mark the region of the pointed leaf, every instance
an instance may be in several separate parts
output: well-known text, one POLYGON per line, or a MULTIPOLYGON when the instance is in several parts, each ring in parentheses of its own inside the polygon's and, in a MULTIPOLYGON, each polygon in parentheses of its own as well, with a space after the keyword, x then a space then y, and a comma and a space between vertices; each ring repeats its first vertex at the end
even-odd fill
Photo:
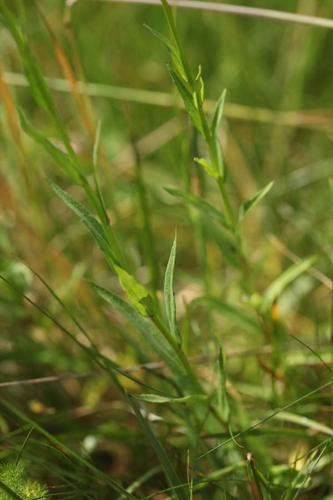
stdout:
POLYGON ((102 226, 95 218, 92 214, 89 209, 77 201, 61 188, 57 184, 50 182, 52 188, 57 195, 61 198, 63 202, 77 214, 89 230, 94 237, 100 249, 107 260, 113 268, 116 264, 119 266, 117 259, 113 253, 102 226))
POLYGON ((224 105, 226 94, 226 89, 224 89, 219 98, 216 104, 216 106, 211 125, 211 132, 213 137, 217 137, 220 124, 223 114, 224 105))
POLYGON ((218 172, 214 166, 205 159, 203 158, 199 158, 195 157, 194 160, 197 163, 204 168, 204 169, 208 175, 216 179, 218 179, 220 176, 219 172, 218 172))
POLYGON ((165 45, 171 53, 177 56, 177 48, 165 35, 154 29, 149 26, 150 25, 144 24, 144 27, 148 29, 151 33, 165 45))
POLYGON ((168 193, 172 195, 180 198, 200 211, 202 214, 215 219, 219 221, 223 225, 228 228, 229 227, 227 224, 223 214, 212 205, 204 199, 192 194, 186 192, 171 188, 164 188, 168 193))
POLYGON ((185 373, 174 351, 154 324, 146 318, 140 315, 136 309, 127 303, 116 294, 97 285, 92 282, 92 286, 99 296, 103 298, 107 302, 121 315, 131 323, 133 327, 139 331, 145 341, 159 356, 166 364, 179 380, 184 381, 185 373))
POLYGON ((169 458, 162 444, 162 441, 156 437, 154 432, 148 420, 144 417, 140 408, 135 398, 132 398, 132 406, 139 422, 153 448, 162 467, 167 481, 171 491, 173 490, 172 497, 181 500, 187 500, 188 497, 183 488, 178 487, 183 483, 175 470, 173 463, 169 458))
POLYGON ((198 110, 195 105, 193 100, 193 96, 186 86, 182 80, 174 70, 170 70, 170 74, 173 81, 176 86, 179 93, 184 103, 185 108, 191 119, 194 125, 202 135, 202 130, 200 116, 198 110))
POLYGON ((202 67, 203 66, 199 65, 198 70, 198 72, 195 78, 195 79, 199 84, 199 88, 200 102, 202 103, 204 102, 205 90, 204 82, 202 76, 202 67))
POLYGON ((212 308, 219 312, 226 318, 235 325, 244 330, 252 334, 259 335, 261 334, 261 329, 260 325, 256 319, 239 307, 224 303, 223 301, 215 298, 206 296, 202 296, 195 299, 191 302, 190 306, 195 307, 199 305, 206 305, 210 308, 212 308))
POLYGON ((164 294, 165 310, 168 323, 171 334, 176 338, 179 344, 181 344, 180 332, 177 326, 176 319, 176 304, 174 295, 173 284, 173 278, 175 261, 176 253, 176 234, 174 240, 171 250, 165 274, 164 283, 164 294))
POLYGON ((174 68, 176 71, 184 81, 188 81, 187 80, 179 52, 178 47, 174 44, 164 35, 158 31, 152 28, 145 24, 144 26, 157 38, 166 46, 169 52, 174 65, 174 68))
POLYGON ((139 313, 144 316, 148 316, 148 311, 144 303, 145 299, 148 299, 149 295, 148 291, 143 285, 138 282, 134 276, 130 274, 122 268, 116 265, 115 270, 118 276, 121 285, 123 289, 126 293, 131 303, 135 306, 139 313))
POLYGON ((38 143, 39 143, 62 170, 75 182, 82 185, 82 175, 79 171, 77 167, 66 154, 54 145, 45 137, 36 130, 29 122, 27 118, 21 110, 19 110, 19 116, 21 125, 23 130, 32 138, 38 143))
POLYGON ((315 257, 310 257, 290 266, 287 270, 283 272, 280 276, 271 283, 265 291, 262 298, 261 308, 262 312, 268 312, 272 306, 274 302, 281 294, 287 286, 299 276, 310 268, 313 264, 315 260, 315 257))
POLYGON ((271 182, 267 185, 261 190, 253 197, 242 205, 240 209, 239 218, 239 222, 241 222, 244 218, 248 211, 255 207, 268 193, 271 189, 273 185, 273 182, 271 182))
POLYGON ((118 261, 113 252, 102 225, 97 221, 88 208, 75 200, 67 193, 54 183, 50 183, 56 194, 63 200, 65 204, 75 212, 90 231, 110 266, 116 273, 119 279, 120 285, 127 295, 130 301, 142 315, 148 315, 148 306, 150 305, 148 292, 136 279, 120 266, 118 261))
POLYGON ((194 402, 207 400, 208 396, 204 394, 199 394, 186 396, 177 398, 160 396, 155 394, 143 394, 134 397, 137 399, 145 402, 157 404, 171 404, 169 403, 184 404, 194 402))

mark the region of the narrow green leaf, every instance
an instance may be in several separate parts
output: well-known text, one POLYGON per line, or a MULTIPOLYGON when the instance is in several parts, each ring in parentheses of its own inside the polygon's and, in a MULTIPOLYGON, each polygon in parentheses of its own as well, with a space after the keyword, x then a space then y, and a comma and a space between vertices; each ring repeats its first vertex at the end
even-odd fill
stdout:
POLYGON ((274 302, 281 294, 287 286, 299 276, 310 268, 313 264, 315 260, 315 257, 310 257, 290 266, 287 270, 283 272, 280 276, 271 283, 265 291, 262 298, 261 309, 262 312, 268 312, 272 306, 274 302))
POLYGON ((92 285, 97 294, 107 302, 135 328, 139 331, 143 338, 153 351, 155 351, 166 364, 179 380, 184 380, 185 374, 184 370, 173 350, 161 333, 150 320, 140 315, 138 311, 135 308, 128 304, 116 294, 93 283, 92 285))
POLYGON ((171 7, 170 6, 167 1, 168 0, 161 0, 162 5, 165 16, 166 17, 171 36, 175 46, 177 46, 178 51, 181 55, 181 47, 179 43, 177 31, 175 22, 171 7))
POLYGON ((204 199, 192 194, 186 192, 171 188, 164 188, 168 193, 172 195, 180 198, 186 202, 193 206, 197 209, 204 215, 215 219, 219 221, 223 225, 228 228, 229 227, 226 222, 224 215, 212 205, 204 199))
POLYGON ((261 482, 254 463, 254 459, 251 453, 246 454, 248 469, 248 476, 252 498, 256 500, 267 500, 264 496, 264 491, 263 493, 261 482))
POLYGON ((288 422, 300 426, 305 427, 310 430, 322 433, 327 435, 333 437, 333 429, 330 427, 307 417, 303 415, 297 415, 297 414, 285 411, 281 411, 276 416, 275 414, 274 419, 279 420, 284 422, 288 422))
POLYGON ((218 361, 219 384, 218 391, 218 404, 221 416, 227 423, 229 419, 230 411, 228 399, 228 395, 226 389, 226 384, 225 365, 224 354, 221 346, 219 350, 218 361))
POLYGON ((213 165, 203 158, 199 158, 195 157, 194 160, 196 163, 203 167, 203 168, 209 176, 214 178, 217 179, 220 177, 220 174, 213 165))
POLYGON ((239 222, 240 222, 244 219, 245 215, 261 201, 268 193, 271 189, 273 185, 273 182, 271 182, 268 184, 253 197, 242 205, 240 209, 239 216, 239 222))
POLYGON ((51 182, 51 185, 55 193, 63 200, 65 204, 75 212, 90 231, 111 268, 115 271, 119 279, 120 285, 127 295, 130 301, 142 315, 148 315, 148 306, 152 306, 152 301, 149 301, 149 293, 134 277, 121 267, 114 253, 108 240, 102 225, 97 221, 88 208, 78 202, 56 184, 51 182))
POLYGON ((198 72, 195 78, 195 79, 199 84, 199 93, 201 104, 204 102, 205 93, 205 89, 204 82, 202 76, 202 67, 203 66, 199 65, 198 70, 198 72))
POLYGON ((19 110, 19 116, 21 125, 23 130, 33 139, 40 144, 53 160, 63 171, 68 177, 72 179, 74 183, 82 184, 82 175, 78 169, 76 165, 69 157, 69 156, 54 145, 44 136, 37 131, 29 122, 22 110, 19 110))
POLYGON ((144 304, 146 298, 146 304, 149 297, 149 294, 146 288, 138 282, 134 276, 130 274, 122 268, 116 265, 114 267, 119 279, 121 285, 123 289, 127 294, 130 301, 136 308, 141 315, 147 316, 149 312, 144 304))
POLYGON ((188 81, 187 80, 180 54, 179 55, 178 47, 173 43, 164 35, 158 31, 152 28, 145 24, 144 26, 157 38, 166 46, 169 52, 174 65, 174 68, 184 81, 188 81))
POLYGON ((134 397, 137 399, 145 402, 157 404, 168 404, 172 403, 181 404, 192 403, 194 402, 207 400, 208 396, 203 394, 187 395, 189 396, 179 397, 177 398, 160 396, 155 394, 143 394, 134 397))
POLYGON ((97 171, 98 167, 98 153, 100 145, 101 135, 101 121, 99 121, 97 127, 95 139, 93 147, 92 164, 93 162, 93 174, 96 194, 98 199, 101 210, 101 214, 103 218, 102 220, 108 225, 109 224, 109 220, 104 199, 100 185, 98 179, 97 171))
POLYGON ((89 209, 77 201, 56 184, 50 181, 50 184, 55 193, 60 197, 65 204, 77 214, 92 234, 103 254, 113 269, 115 265, 120 267, 118 262, 111 248, 102 226, 95 218, 89 210, 89 209))
POLYGON ((173 281, 174 269, 176 253, 176 249, 177 239, 175 234, 174 241, 171 250, 168 262, 166 269, 164 281, 164 296, 165 310, 169 328, 172 335, 176 338, 179 345, 181 344, 181 339, 179 330, 177 326, 176 317, 176 305, 173 287, 173 281))
MULTIPOLYGON (((114 480, 108 472, 108 474, 102 471, 93 465, 90 460, 86 459, 82 454, 71 449, 62 441, 57 438, 54 433, 49 432, 40 425, 18 409, 2 398, 1 400, 1 404, 8 409, 18 418, 31 427, 33 426, 36 432, 38 432, 43 436, 51 443, 59 449, 60 449, 69 457, 79 465, 83 465, 90 473, 92 477, 100 478, 108 484, 119 494, 124 494, 126 498, 134 499, 138 498, 129 493, 119 484, 119 480, 114 480)), ((20 496, 21 500, 23 500, 20 496)))
POLYGON ((170 460, 162 444, 161 440, 157 438, 148 420, 144 417, 140 408, 136 400, 132 396, 132 406, 139 422, 158 458, 161 464, 167 481, 170 488, 173 493, 173 498, 177 498, 179 500, 187 500, 187 495, 184 488, 178 486, 184 483, 178 476, 174 468, 173 464, 170 460))
POLYGON ((216 106, 212 120, 211 125, 211 133, 213 137, 217 137, 218 135, 218 131, 223 114, 224 105, 225 101, 226 93, 226 89, 224 89, 219 98, 216 104, 216 106))
POLYGON ((193 96, 186 86, 185 84, 175 71, 170 70, 170 74, 173 81, 184 103, 185 108, 191 119, 194 125, 201 134, 204 132, 202 132, 201 121, 200 116, 197 108, 194 103, 193 96))
POLYGON ((321 450, 319 448, 310 453, 307 459, 302 467, 289 485, 285 492, 283 496, 284 500, 296 500, 299 495, 306 492, 304 490, 310 486, 311 482, 311 477, 315 471, 316 468, 328 445, 331 440, 331 438, 325 442, 321 450))
POLYGON ((144 24, 144 27, 148 29, 155 37, 163 43, 171 53, 172 54, 177 56, 178 55, 177 50, 177 48, 165 35, 146 24, 144 24))
MULTIPOLYGON (((52 99, 48 88, 44 80, 40 65, 36 60, 29 46, 27 37, 18 26, 17 18, 8 8, 3 0, 1 0, 0 5, 1 19, 2 21, 10 32, 16 43, 22 62, 24 72, 29 82, 32 95, 40 107, 48 111, 52 117, 62 138, 67 150, 73 152, 62 120, 59 116, 58 111, 52 99)), ((32 3, 32 9, 34 6, 32 3)))
POLYGON ((223 158, 223 154, 221 144, 218 135, 212 137, 213 145, 214 149, 215 149, 217 165, 218 174, 219 178, 220 178, 225 182, 226 177, 225 172, 225 166, 223 158))
POLYGON ((232 323, 242 329, 252 334, 256 335, 260 335, 261 331, 260 325, 256 319, 245 312, 242 308, 227 304, 221 300, 211 297, 203 296, 195 299, 190 303, 190 307, 196 307, 200 305, 205 305, 210 308, 212 308, 219 312, 232 323))
POLYGON ((32 94, 36 101, 42 108, 47 109, 50 105, 48 93, 38 65, 34 59, 28 47, 26 38, 23 34, 14 15, 6 5, 5 1, 1 0, 0 4, 1 18, 2 22, 11 34, 16 44, 22 60, 24 71, 29 82, 32 94))
POLYGON ((226 94, 226 89, 224 89, 219 98, 216 104, 215 111, 212 119, 211 126, 211 133, 213 146, 215 150, 215 153, 217 161, 218 176, 224 180, 225 174, 225 170, 223 158, 222 150, 219 137, 219 129, 221 121, 223 114, 224 105, 226 94))

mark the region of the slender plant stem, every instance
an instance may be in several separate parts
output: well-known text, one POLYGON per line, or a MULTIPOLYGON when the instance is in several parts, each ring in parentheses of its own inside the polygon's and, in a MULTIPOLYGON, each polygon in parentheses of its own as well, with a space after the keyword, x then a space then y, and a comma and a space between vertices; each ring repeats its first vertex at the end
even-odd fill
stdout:
MULTIPOLYGON (((333 20, 325 18, 277 10, 252 7, 215 2, 192 0, 169 0, 168 4, 183 8, 217 12, 245 16, 276 20, 279 21, 296 23, 330 29, 333 29, 333 20)), ((89 0, 92 1, 97 1, 107 3, 124 3, 150 5, 160 5, 160 0, 89 0)))

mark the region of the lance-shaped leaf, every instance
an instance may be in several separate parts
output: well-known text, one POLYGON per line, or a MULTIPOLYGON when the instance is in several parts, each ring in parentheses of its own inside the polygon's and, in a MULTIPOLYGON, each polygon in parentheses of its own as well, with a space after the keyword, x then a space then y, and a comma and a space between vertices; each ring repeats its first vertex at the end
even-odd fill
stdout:
POLYGON ((56 184, 50 181, 50 185, 54 191, 67 206, 76 213, 92 234, 104 256, 105 256, 112 267, 119 264, 114 254, 113 253, 102 225, 98 222, 88 208, 73 198, 65 191, 56 184))
POLYGON ((204 199, 195 195, 186 192, 171 188, 164 188, 168 193, 172 195, 180 198, 197 209, 205 216, 216 219, 223 225, 228 228, 229 227, 226 222, 224 215, 212 205, 204 199))
POLYGON ((115 255, 109 242, 103 227, 86 207, 71 197, 68 193, 61 189, 58 185, 51 183, 51 185, 56 194, 64 201, 64 203, 76 213, 92 234, 100 249, 110 266, 116 273, 119 279, 120 285, 127 295, 130 301, 142 315, 148 315, 148 307, 151 303, 148 291, 137 281, 135 277, 131 275, 121 267, 115 255))
POLYGON ((194 125, 201 134, 203 133, 202 131, 200 115, 198 110, 194 103, 193 96, 186 86, 182 79, 178 75, 174 70, 170 70, 170 74, 173 81, 179 93, 182 98, 185 108, 192 121, 194 125))
POLYGON ((146 288, 138 282, 134 276, 130 274, 121 267, 116 265, 115 270, 118 276, 121 287, 126 292, 128 297, 130 301, 143 316, 147 316, 152 305, 152 301, 153 300, 149 301, 150 296, 146 288))
POLYGON ((221 121, 223 114, 224 105, 226 94, 226 89, 224 89, 219 98, 216 104, 216 106, 212 120, 211 125, 211 133, 213 137, 217 137, 218 135, 218 131, 221 121))
MULTIPOLYGON (((18 26, 17 18, 8 8, 3 0, 0 0, 0 19, 5 25, 10 32, 16 43, 22 62, 24 72, 30 85, 31 92, 38 105, 46 110, 50 113, 65 144, 68 149, 71 148, 67 134, 63 122, 60 118, 58 111, 53 101, 49 90, 46 84, 39 64, 36 60, 29 46, 27 37, 18 26)), ((35 9, 34 2, 31 2, 31 9, 35 9)))
POLYGON ((164 281, 164 294, 165 310, 169 328, 171 333, 177 340, 180 345, 181 343, 180 333, 177 326, 176 319, 176 305, 173 287, 173 281, 174 269, 176 253, 176 247, 177 241, 175 236, 173 244, 171 250, 168 262, 166 269, 164 281))
POLYGON ((224 89, 219 98, 216 104, 215 112, 214 113, 211 124, 211 129, 212 143, 215 150, 215 154, 217 165, 218 176, 223 179, 225 178, 225 168, 223 158, 222 148, 220 143, 219 134, 219 129, 221 121, 223 114, 224 105, 226 94, 226 89, 224 89))
POLYGON ((280 276, 271 283, 265 291, 262 298, 261 309, 262 312, 268 312, 272 306, 274 302, 281 294, 287 286, 299 276, 310 268, 313 264, 315 260, 315 257, 310 257, 290 266, 287 270, 283 272, 280 276))
POLYGON ((182 483, 182 482, 175 469, 173 463, 169 458, 163 445, 161 440, 157 438, 148 420, 144 416, 136 400, 132 396, 132 407, 142 428, 145 433, 148 440, 151 444, 162 467, 168 484, 173 498, 180 500, 187 500, 188 496, 183 487, 179 487, 182 483))
POLYGON ((202 167, 210 177, 217 179, 220 177, 220 173, 215 166, 214 166, 204 158, 199 158, 195 157, 194 160, 194 161, 202 167))
POLYGON ((242 222, 246 214, 260 202, 268 193, 271 189, 273 185, 273 182, 268 183, 263 189, 256 193, 256 195, 242 205, 240 209, 239 216, 239 222, 242 222))
POLYGON ((199 94, 200 101, 201 105, 204 101, 205 95, 205 87, 204 82, 202 76, 202 67, 203 66, 199 65, 198 70, 198 72, 195 78, 195 81, 198 82, 199 86, 199 94))
POLYGON ((170 54, 174 67, 174 68, 184 81, 187 81, 186 75, 184 69, 180 54, 177 46, 164 35, 158 31, 152 28, 147 25, 144 26, 166 46, 170 54))
POLYGON ((186 377, 184 370, 174 351, 162 334, 151 321, 140 315, 136 309, 122 299, 116 294, 97 285, 92 282, 92 286, 99 296, 111 305, 111 307, 127 320, 131 325, 139 331, 145 341, 159 356, 166 364, 179 381, 184 381, 186 377))
POLYGON ((205 305, 209 308, 213 309, 222 314, 228 321, 251 334, 260 335, 261 331, 260 325, 256 319, 252 316, 240 308, 226 303, 219 299, 211 297, 204 296, 194 299, 190 304, 191 309, 200 305, 205 305))
POLYGON ((135 396, 136 399, 146 402, 150 403, 159 404, 172 404, 170 403, 180 404, 195 403, 199 401, 204 401, 208 399, 208 396, 204 394, 200 394, 190 395, 182 397, 169 397, 161 396, 154 394, 140 394, 139 396, 135 396))
POLYGON ((37 103, 43 108, 48 109, 51 104, 48 90, 41 74, 40 68, 29 49, 25 35, 22 32, 18 25, 17 19, 13 13, 6 5, 5 1, 1 0, 0 5, 1 21, 9 31, 14 39, 21 57, 24 71, 29 82, 31 91, 37 103))
POLYGON ((33 139, 42 146, 45 150, 55 162, 66 174, 70 178, 75 182, 82 185, 82 175, 77 166, 69 157, 69 156, 58 148, 50 141, 36 130, 29 122, 27 118, 21 110, 19 110, 19 116, 21 125, 23 130, 33 139))

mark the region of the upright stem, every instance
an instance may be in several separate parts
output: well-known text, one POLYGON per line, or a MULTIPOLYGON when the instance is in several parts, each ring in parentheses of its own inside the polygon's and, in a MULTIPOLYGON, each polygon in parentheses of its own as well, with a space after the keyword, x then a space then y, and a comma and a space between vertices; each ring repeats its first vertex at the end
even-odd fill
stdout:
POLYGON ((235 218, 231 205, 228 195, 225 188, 225 184, 222 178, 220 176, 217 181, 222 200, 223 205, 224 207, 226 220, 234 232, 235 232, 236 228, 235 229, 236 223, 235 218))

